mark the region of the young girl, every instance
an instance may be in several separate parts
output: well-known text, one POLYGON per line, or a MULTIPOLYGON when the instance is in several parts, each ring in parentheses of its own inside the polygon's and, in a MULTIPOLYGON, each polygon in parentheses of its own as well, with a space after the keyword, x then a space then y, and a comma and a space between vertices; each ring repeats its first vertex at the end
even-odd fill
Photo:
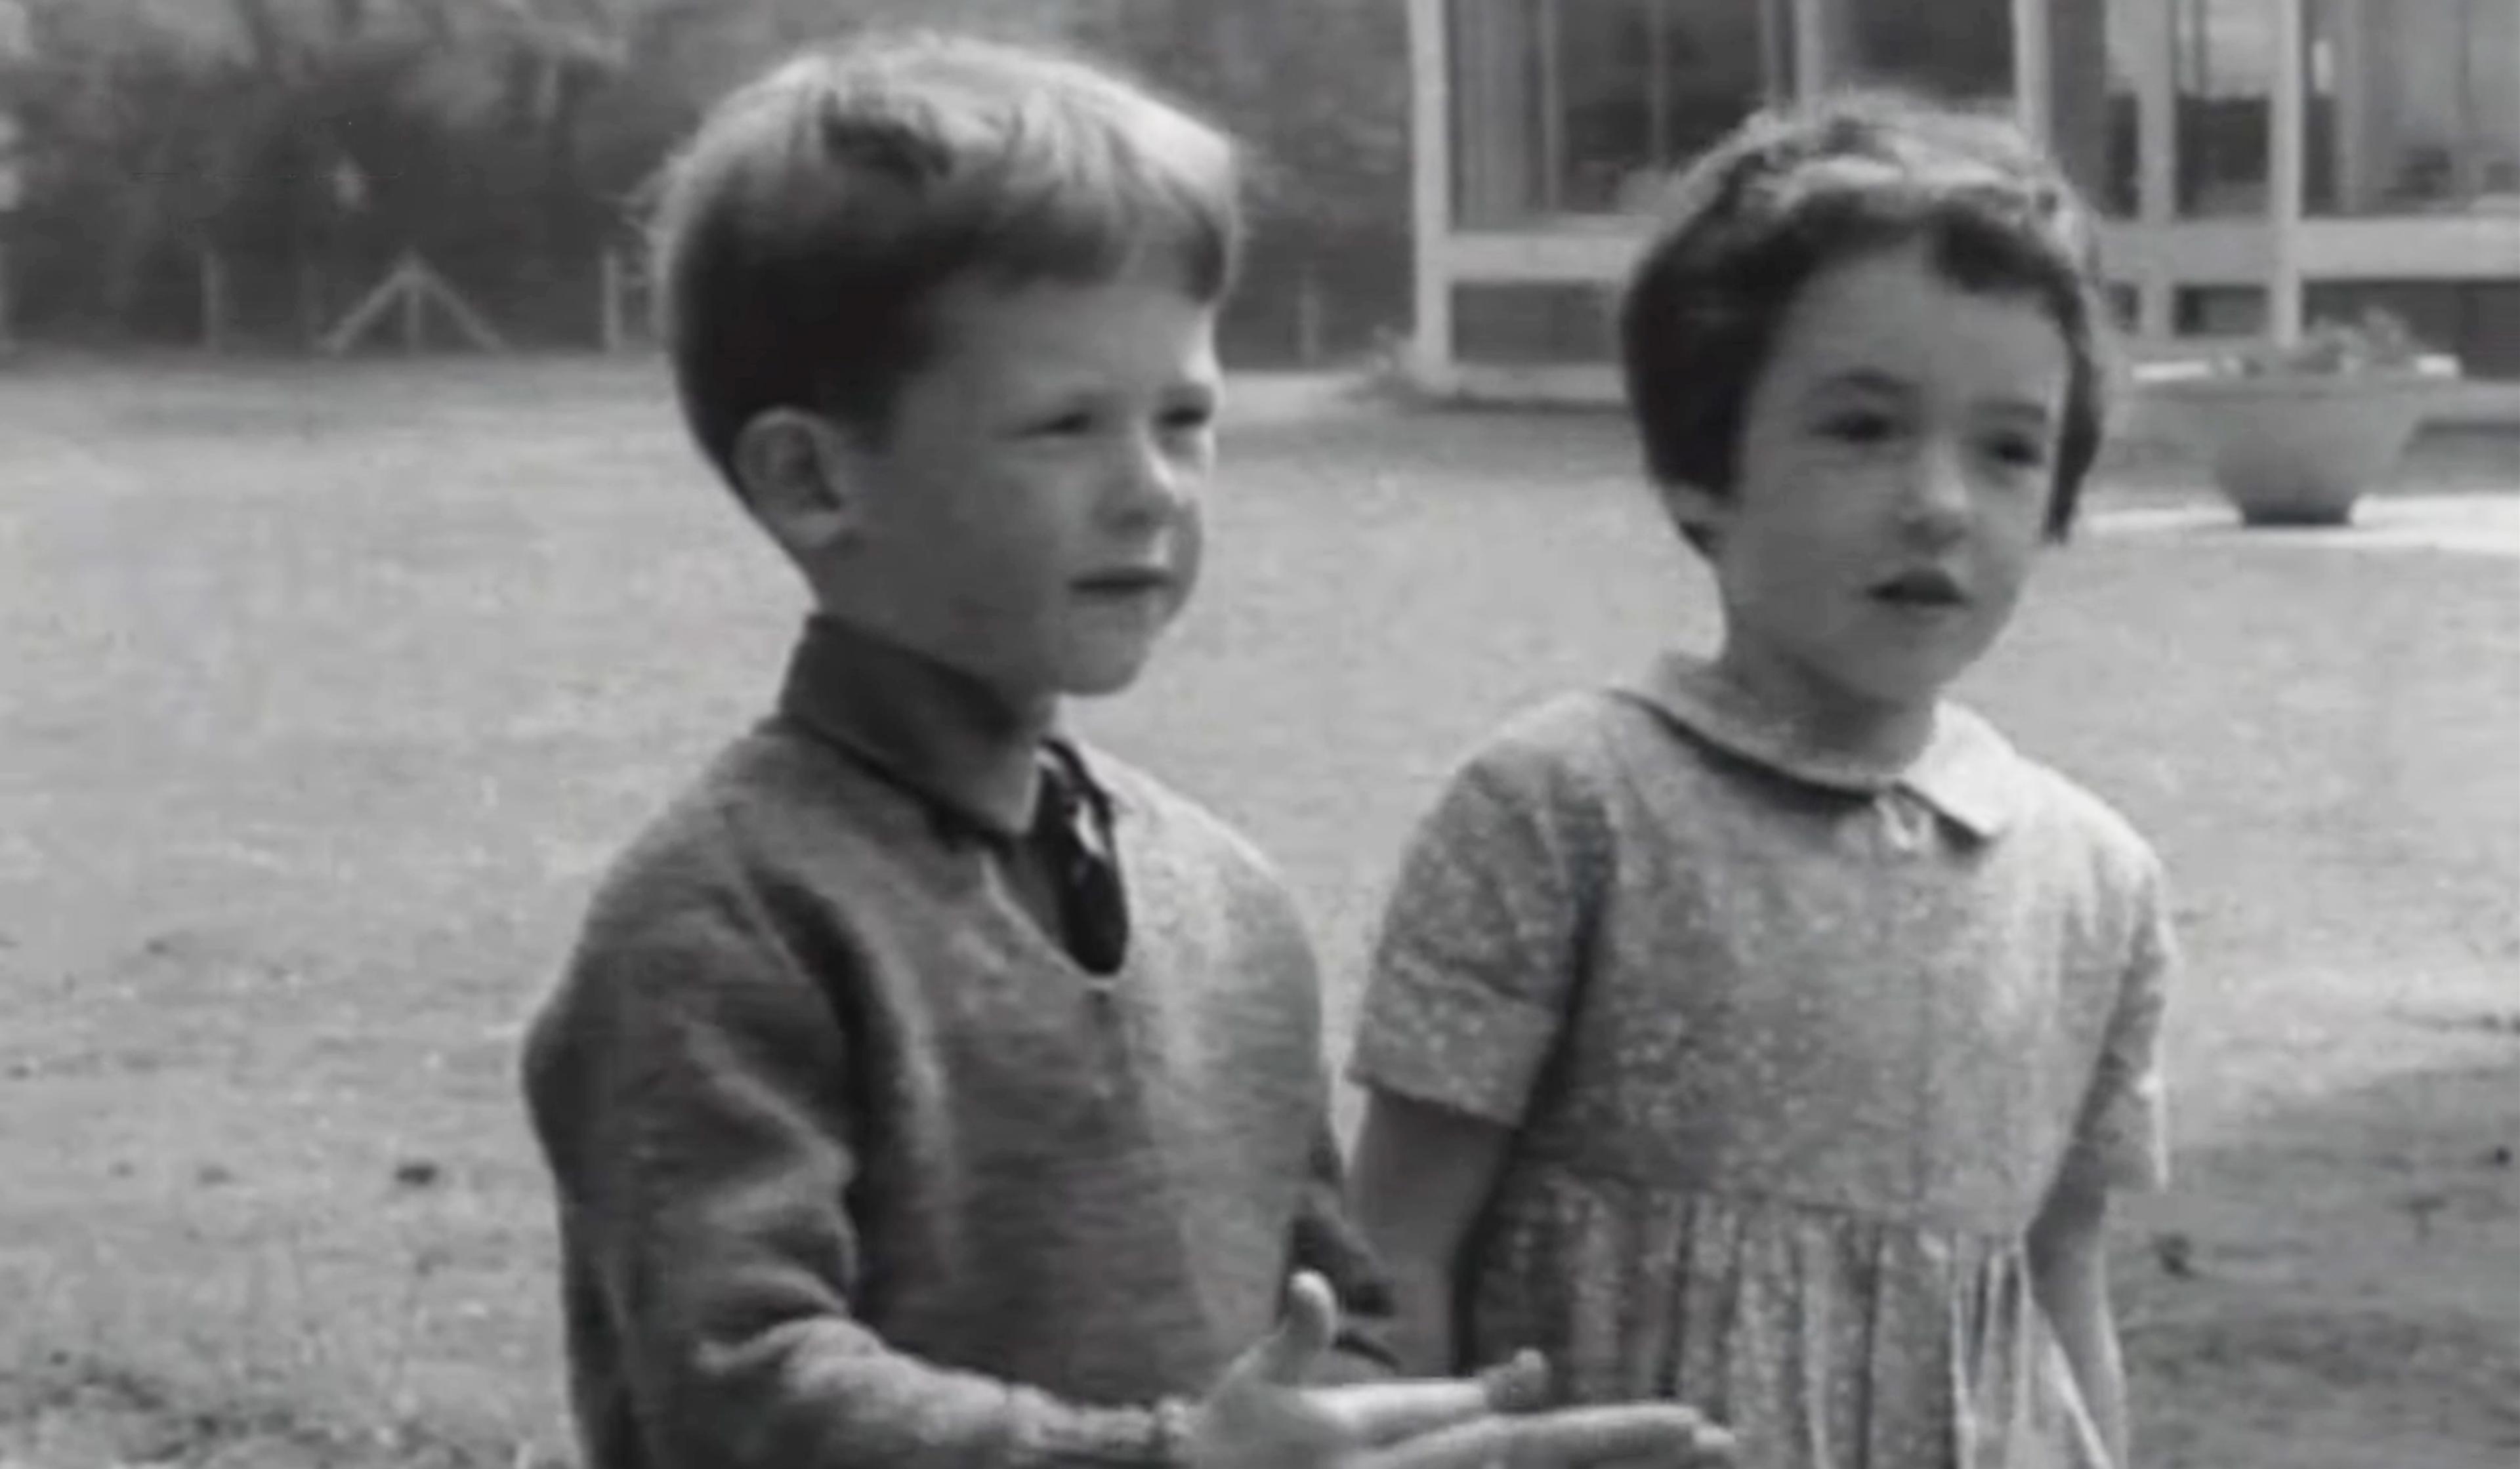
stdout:
POLYGON ((1381 933, 1351 1075, 1371 1091, 1357 1166, 1362 1217, 1400 1280, 1417 1367, 1491 1360, 1526 1345, 1548 1352, 1579 1400, 1667 1394, 1731 1426, 1745 1469, 2092 1469, 2124 1462, 2123 1388, 2102 1260, 2108 1195, 2165 1178, 2157 1032, 2173 949, 2157 861, 2113 812, 1943 696, 2005 626, 2043 540, 2062 538, 2101 432, 2103 379, 2089 220, 2052 168, 2004 123, 1874 97, 1755 118, 1689 171, 1632 280, 1620 326, 1628 396, 1652 478, 1676 525, 1712 568, 1726 621, 1712 660, 1670 653, 1629 686, 1563 697, 1517 718, 1462 768, 1411 846, 1381 933))

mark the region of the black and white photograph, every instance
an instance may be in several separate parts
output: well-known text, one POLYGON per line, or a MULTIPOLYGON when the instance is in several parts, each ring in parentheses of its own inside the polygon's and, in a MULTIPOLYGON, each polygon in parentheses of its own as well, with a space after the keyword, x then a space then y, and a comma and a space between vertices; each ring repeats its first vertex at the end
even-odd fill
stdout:
POLYGON ((2511 1469, 2520 1429, 2520 0, 0 0, 0 1469, 2511 1469))

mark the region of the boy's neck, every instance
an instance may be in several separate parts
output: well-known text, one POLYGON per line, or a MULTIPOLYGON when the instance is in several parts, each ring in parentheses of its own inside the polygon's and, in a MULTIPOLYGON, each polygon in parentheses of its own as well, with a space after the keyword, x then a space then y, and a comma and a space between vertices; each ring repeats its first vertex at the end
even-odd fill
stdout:
POLYGON ((982 680, 939 662, 922 658, 933 672, 937 688, 968 720, 970 728, 1009 747, 1035 747, 1056 727, 1058 713, 1058 696, 1045 693, 1022 698, 1013 697, 982 680))
POLYGON ((1017 700, 986 682, 842 618, 820 612, 809 620, 793 657, 782 700, 785 711, 926 794, 1008 835, 1019 834, 1029 825, 1035 781, 1035 752, 1045 736, 1055 733, 1058 702, 1055 694, 1017 700))

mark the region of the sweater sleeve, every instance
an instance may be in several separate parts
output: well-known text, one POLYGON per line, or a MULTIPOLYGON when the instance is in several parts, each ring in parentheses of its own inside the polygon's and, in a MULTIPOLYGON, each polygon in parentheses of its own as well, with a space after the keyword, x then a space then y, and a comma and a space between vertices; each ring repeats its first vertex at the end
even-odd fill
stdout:
POLYGON ((852 1048, 843 1028, 846 1010, 787 947, 741 882, 728 878, 668 889, 662 902, 608 902, 594 915, 558 997, 537 1022, 525 1057, 526 1092, 587 1292, 571 1333, 611 1343, 649 1463, 658 1469, 819 1469, 1174 1464, 1180 1455, 1180 1403, 1103 1409, 1058 1401, 1032 1388, 951 1369, 894 1350, 852 1314, 862 1286, 858 1240, 844 1202, 858 1170, 851 1144, 852 1048))
POLYGON ((1325 1118, 1312 1147, 1310 1172, 1289 1239, 1290 1268, 1320 1273, 1331 1287, 1340 1308, 1340 1329, 1325 1378, 1332 1382, 1362 1382, 1396 1376, 1400 1366, 1390 1340, 1396 1307, 1391 1285, 1350 1213, 1343 1158, 1332 1131, 1325 1118))

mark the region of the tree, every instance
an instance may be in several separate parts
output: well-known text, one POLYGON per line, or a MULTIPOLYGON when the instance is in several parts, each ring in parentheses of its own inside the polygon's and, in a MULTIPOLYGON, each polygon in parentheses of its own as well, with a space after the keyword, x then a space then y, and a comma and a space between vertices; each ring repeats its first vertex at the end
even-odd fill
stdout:
POLYGON ((1407 308, 1410 230, 1407 40, 1403 6, 1351 0, 1276 0, 1265 6, 1195 0, 1088 0, 1080 9, 1077 33, 1202 109, 1246 143, 1252 166, 1250 266, 1233 317, 1247 349, 1274 353, 1298 348, 1299 324, 1316 305, 1328 316, 1314 346, 1355 346, 1378 329, 1398 325, 1407 308))
POLYGON ((240 325, 305 340, 400 248, 419 247, 516 334, 585 340, 596 319, 592 278, 599 249, 627 236, 657 161, 716 96, 789 48, 870 24, 909 23, 1009 34, 1066 34, 1115 55, 1213 114, 1254 146, 1254 249, 1240 318, 1278 321, 1303 279, 1323 279, 1356 321, 1383 317, 1406 295, 1405 53, 1397 6, 1333 0, 22 0, 31 45, 22 59, 0 59, 0 104, 20 113, 32 158, 21 239, 28 291, 61 324, 189 335, 199 315, 196 281, 205 252, 232 265, 240 325))

